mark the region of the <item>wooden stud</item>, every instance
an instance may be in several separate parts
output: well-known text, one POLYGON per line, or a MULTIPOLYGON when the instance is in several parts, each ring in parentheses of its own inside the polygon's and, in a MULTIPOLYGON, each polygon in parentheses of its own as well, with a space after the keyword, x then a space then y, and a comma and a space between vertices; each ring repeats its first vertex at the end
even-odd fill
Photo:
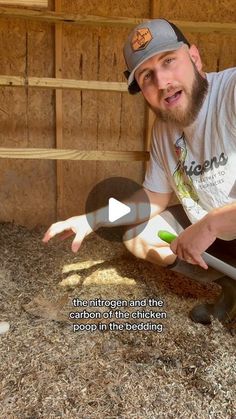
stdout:
MULTIPOLYGON (((62 89, 56 89, 55 94, 55 106, 56 128, 56 148, 61 149, 63 148, 63 122, 62 99, 62 89)), ((57 23, 55 26, 55 77, 62 79, 62 48, 63 30, 62 23, 57 23)), ((63 178, 63 164, 59 159, 56 164, 56 215, 58 220, 60 218, 62 213, 64 181, 63 178)), ((55 0, 55 12, 61 12, 61 0, 55 0)))
POLYGON ((47 8, 48 6, 48 0, 10 0, 12 1, 6 0, 0 0, 0 5, 4 5, 19 6, 27 7, 40 8, 47 8))
POLYGON ((8 8, 0 7, 0 17, 5 18, 15 18, 20 19, 33 20, 50 23, 66 23, 78 25, 89 25, 110 26, 127 27, 131 27, 140 23, 144 21, 144 19, 135 18, 117 17, 107 17, 88 15, 82 15, 70 13, 62 13, 50 11, 42 11, 22 9, 12 8, 8 8))
POLYGON ((32 77, 24 78, 24 77, 0 75, 0 86, 12 86, 20 87, 24 86, 26 87, 45 88, 66 89, 89 90, 107 91, 122 92, 127 92, 127 83, 115 82, 92 81, 78 80, 67 79, 53 78, 48 78, 32 77))
POLYGON ((19 159, 36 159, 59 160, 76 160, 99 161, 122 161, 126 162, 143 161, 147 161, 149 158, 149 153, 144 151, 108 151, 88 150, 84 151, 80 150, 64 149, 56 149, 34 148, 0 148, 0 158, 19 159))
MULTIPOLYGON (((139 23, 147 21, 148 19, 120 17, 110 17, 87 15, 83 15, 64 13, 58 13, 51 11, 43 11, 8 8, 0 7, 0 17, 5 18, 13 18, 34 20, 51 23, 66 23, 78 25, 91 25, 121 27, 130 27, 138 25, 139 23)), ((182 30, 185 31, 203 33, 211 33, 213 32, 229 34, 236 34, 236 23, 205 22, 179 21, 173 20, 172 22, 182 30)))
MULTIPOLYGON (((150 150, 151 137, 152 127, 155 119, 155 115, 153 111, 147 106, 146 111, 146 115, 145 134, 145 150, 150 150)), ((154 0, 151 0, 150 9, 150 18, 153 18, 153 16, 158 15, 157 9, 159 5, 159 3, 154 0)))

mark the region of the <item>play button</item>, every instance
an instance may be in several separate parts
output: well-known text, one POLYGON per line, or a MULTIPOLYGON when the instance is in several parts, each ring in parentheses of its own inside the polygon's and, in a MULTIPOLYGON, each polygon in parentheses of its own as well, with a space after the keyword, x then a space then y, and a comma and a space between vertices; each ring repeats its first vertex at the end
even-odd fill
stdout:
POLYGON ((110 222, 113 222, 123 217, 129 213, 131 212, 131 210, 129 206, 122 203, 114 198, 109 198, 108 214, 108 218, 110 222))
POLYGON ((138 235, 145 228, 150 216, 150 203, 147 195, 140 184, 130 179, 122 177, 111 177, 99 182, 90 192, 87 199, 85 209, 87 216, 87 220, 91 227, 94 228, 94 219, 103 226, 94 231, 103 238, 110 241, 121 241, 126 230, 130 228, 134 223, 137 213, 138 213, 143 222, 136 226, 134 236, 138 235), (138 193, 139 201, 139 206, 137 211, 137 206, 132 205, 132 199, 130 199, 134 193, 138 193))

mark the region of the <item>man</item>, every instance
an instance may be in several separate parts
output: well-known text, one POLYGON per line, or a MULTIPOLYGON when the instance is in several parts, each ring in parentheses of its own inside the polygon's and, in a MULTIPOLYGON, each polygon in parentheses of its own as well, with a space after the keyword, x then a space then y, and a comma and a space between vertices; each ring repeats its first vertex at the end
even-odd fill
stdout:
MULTIPOLYGON (((154 126, 149 165, 143 185, 151 204, 151 216, 146 228, 136 237, 134 233, 137 225, 144 222, 145 218, 139 210, 140 204, 140 194, 136 193, 129 201, 134 209, 130 218, 130 225, 124 237, 125 246, 136 256, 202 281, 216 280, 222 287, 220 298, 213 304, 203 304, 194 308, 190 314, 192 320, 206 324, 210 322, 212 315, 224 321, 233 319, 236 315, 236 281, 208 268, 201 255, 205 250, 220 255, 222 247, 231 251, 233 257, 236 253, 236 186, 235 177, 236 151, 236 69, 230 69, 217 73, 203 73, 200 55, 196 46, 190 45, 179 29, 165 19, 155 19, 138 25, 130 34, 124 47, 124 55, 127 66, 128 89, 131 95, 141 91, 148 104, 157 116, 154 126), (170 246, 157 237, 158 230, 167 230, 179 236, 170 246), (167 208, 174 192, 177 196, 181 204, 167 208)), ((93 229, 88 223, 85 215, 77 217, 52 225, 45 235, 44 242, 65 230, 72 230, 76 235, 72 245, 72 250, 77 251, 85 236, 105 224, 103 212, 98 210, 93 214, 94 220, 93 229)))

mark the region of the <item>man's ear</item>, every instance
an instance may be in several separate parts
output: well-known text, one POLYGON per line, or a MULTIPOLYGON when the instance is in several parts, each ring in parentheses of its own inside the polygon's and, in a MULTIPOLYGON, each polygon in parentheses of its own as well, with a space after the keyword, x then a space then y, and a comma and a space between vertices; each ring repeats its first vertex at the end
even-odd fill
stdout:
POLYGON ((191 45, 189 49, 189 53, 191 58, 199 72, 202 70, 202 62, 199 51, 195 45, 191 45))

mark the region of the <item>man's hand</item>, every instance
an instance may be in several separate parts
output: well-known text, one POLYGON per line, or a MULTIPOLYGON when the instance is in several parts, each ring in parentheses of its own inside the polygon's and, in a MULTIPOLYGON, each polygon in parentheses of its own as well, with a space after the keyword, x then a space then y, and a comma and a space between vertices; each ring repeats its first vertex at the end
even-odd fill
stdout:
POLYGON ((205 216, 201 220, 190 226, 179 235, 171 244, 171 250, 181 259, 193 264, 197 264, 206 269, 207 269, 207 266, 200 255, 214 242, 216 238, 220 238, 224 240, 234 240, 236 235, 236 203, 232 203, 212 210, 205 216))
POLYGON ((197 264, 201 266, 202 268, 207 269, 208 267, 200 255, 215 241, 216 237, 208 227, 208 220, 206 216, 203 219, 185 229, 170 245, 171 250, 181 259, 187 262, 195 265, 197 264))
POLYGON ((85 237, 92 232, 92 228, 90 226, 87 221, 86 215, 78 216, 72 217, 64 221, 62 221, 52 224, 45 234, 43 238, 43 242, 46 243, 52 238, 58 234, 63 233, 59 238, 64 239, 74 234, 76 235, 72 243, 71 250, 76 253, 79 249, 85 237))

